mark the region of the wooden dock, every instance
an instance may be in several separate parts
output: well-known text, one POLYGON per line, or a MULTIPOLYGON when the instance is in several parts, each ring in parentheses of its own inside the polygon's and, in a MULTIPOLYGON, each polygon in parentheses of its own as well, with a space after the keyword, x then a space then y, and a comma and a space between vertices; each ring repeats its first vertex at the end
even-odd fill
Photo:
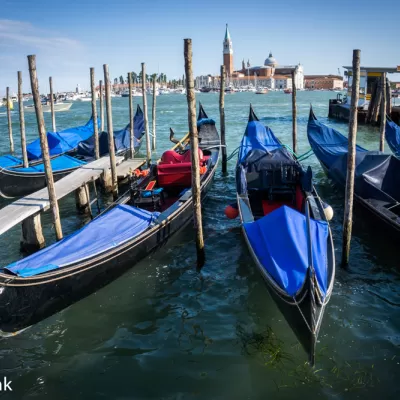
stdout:
MULTIPOLYGON (((47 187, 20 199, 1 209, 0 210, 0 235, 4 233, 16 225, 27 219, 41 212, 49 209, 50 205, 48 190, 47 187)), ((110 169, 110 157, 103 157, 89 163, 78 169, 55 183, 56 196, 57 194, 57 201, 91 181, 98 179, 105 170, 110 169)), ((117 171, 118 177, 125 178, 129 175, 129 169, 134 170, 142 165, 147 161, 144 159, 134 159, 124 160, 124 157, 116 157, 117 171)))

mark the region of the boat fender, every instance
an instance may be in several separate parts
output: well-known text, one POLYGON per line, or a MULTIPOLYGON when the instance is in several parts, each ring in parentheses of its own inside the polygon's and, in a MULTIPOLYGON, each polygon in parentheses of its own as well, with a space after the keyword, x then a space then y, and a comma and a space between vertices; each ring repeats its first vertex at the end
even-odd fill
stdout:
POLYGON ((331 221, 333 219, 334 213, 333 208, 328 204, 324 202, 322 202, 322 204, 324 211, 325 216, 328 221, 331 221))
POLYGON ((132 171, 132 175, 133 175, 137 178, 141 177, 145 177, 149 174, 150 170, 148 169, 143 170, 135 169, 136 170, 132 171))
POLYGON ((230 219, 234 219, 238 217, 239 213, 237 203, 232 203, 225 208, 224 213, 225 211, 225 216, 230 219))

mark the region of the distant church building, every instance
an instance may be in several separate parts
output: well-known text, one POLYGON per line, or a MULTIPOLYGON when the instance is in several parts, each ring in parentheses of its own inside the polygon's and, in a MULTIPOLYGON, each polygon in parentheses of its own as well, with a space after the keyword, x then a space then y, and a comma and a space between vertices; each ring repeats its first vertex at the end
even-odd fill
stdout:
POLYGON ((232 41, 227 23, 226 25, 225 37, 223 43, 223 63, 225 67, 227 76, 233 84, 237 84, 237 86, 244 86, 250 84, 255 84, 273 89, 281 89, 292 88, 292 80, 291 71, 296 67, 295 79, 296 87, 299 89, 304 89, 304 72, 303 67, 300 63, 295 66, 280 66, 277 61, 270 52, 268 57, 264 60, 264 65, 251 67, 249 59, 247 62, 247 66, 244 59, 242 61, 242 68, 239 70, 234 70, 233 51, 232 41))
POLYGON ((228 28, 228 24, 226 24, 226 28, 225 37, 223 43, 223 64, 225 67, 226 73, 229 77, 230 76, 232 75, 234 70, 233 63, 233 51, 232 42, 228 28))

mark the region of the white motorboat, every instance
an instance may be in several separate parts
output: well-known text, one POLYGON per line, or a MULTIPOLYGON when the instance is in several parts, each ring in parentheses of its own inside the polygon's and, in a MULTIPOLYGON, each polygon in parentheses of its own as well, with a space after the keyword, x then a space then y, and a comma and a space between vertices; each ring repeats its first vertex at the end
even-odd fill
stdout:
MULTIPOLYGON (((68 111, 71 107, 73 103, 57 103, 55 104, 54 105, 54 110, 55 112, 68 111)), ((33 105, 26 105, 28 106, 24 106, 25 113, 26 112, 35 112, 35 106, 33 105)), ((49 104, 45 104, 47 105, 42 105, 42 108, 43 112, 51 112, 51 105, 49 104)))

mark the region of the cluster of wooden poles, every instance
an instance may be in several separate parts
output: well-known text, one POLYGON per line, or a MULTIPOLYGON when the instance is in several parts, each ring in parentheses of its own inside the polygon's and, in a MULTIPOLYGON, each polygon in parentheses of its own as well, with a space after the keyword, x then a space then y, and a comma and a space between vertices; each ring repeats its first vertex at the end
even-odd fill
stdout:
MULTIPOLYGON (((198 146, 198 136, 196 116, 196 105, 192 61, 192 39, 184 39, 184 52, 189 133, 191 150, 193 210, 197 253, 197 266, 203 266, 205 259, 204 242, 202 224, 200 181, 198 146)), ((359 97, 360 71, 360 50, 353 50, 353 77, 352 94, 350 111, 348 159, 343 230, 343 241, 342 264, 347 265, 349 258, 353 210, 357 117, 357 108, 359 97)), ((37 76, 35 55, 29 55, 28 59, 30 79, 37 121, 52 215, 57 241, 63 237, 50 159, 37 76)), ((114 198, 118 196, 116 165, 113 131, 110 84, 108 64, 103 64, 108 138, 111 169, 111 188, 114 198)), ((227 173, 227 157, 225 141, 225 105, 224 101, 225 81, 225 68, 222 64, 221 71, 219 107, 220 111, 221 150, 222 156, 222 172, 227 173)), ((22 78, 19 70, 18 75, 18 95, 21 132, 21 141, 24 163, 24 167, 28 165, 26 150, 24 115, 22 98, 22 78)), ((94 120, 95 154, 96 159, 100 158, 99 150, 97 118, 96 95, 94 68, 90 68, 92 100, 92 112, 94 120)), ((292 92, 292 109, 293 123, 292 128, 293 152, 297 153, 297 113, 295 75, 295 68, 292 72, 293 87, 292 92)), ((142 79, 144 121, 145 125, 147 162, 151 163, 151 154, 149 128, 147 115, 146 82, 142 79)), ((133 120, 132 77, 129 73, 129 80, 130 140, 130 156, 134 157, 134 125, 133 120)), ((153 136, 151 146, 154 151, 156 144, 155 121, 155 80, 153 80, 153 136)), ((49 78, 53 131, 56 131, 54 111, 54 102, 52 84, 52 77, 49 78)), ((101 130, 103 130, 103 116, 102 81, 100 81, 100 98, 101 130)), ((11 127, 11 118, 9 113, 10 150, 14 151, 11 127)), ((381 102, 381 108, 386 109, 385 95, 381 102)), ((142 62, 142 76, 145 77, 145 64, 142 62)), ((383 130, 384 141, 384 122, 382 118, 383 130)), ((7 87, 7 98, 10 91, 7 87)))

